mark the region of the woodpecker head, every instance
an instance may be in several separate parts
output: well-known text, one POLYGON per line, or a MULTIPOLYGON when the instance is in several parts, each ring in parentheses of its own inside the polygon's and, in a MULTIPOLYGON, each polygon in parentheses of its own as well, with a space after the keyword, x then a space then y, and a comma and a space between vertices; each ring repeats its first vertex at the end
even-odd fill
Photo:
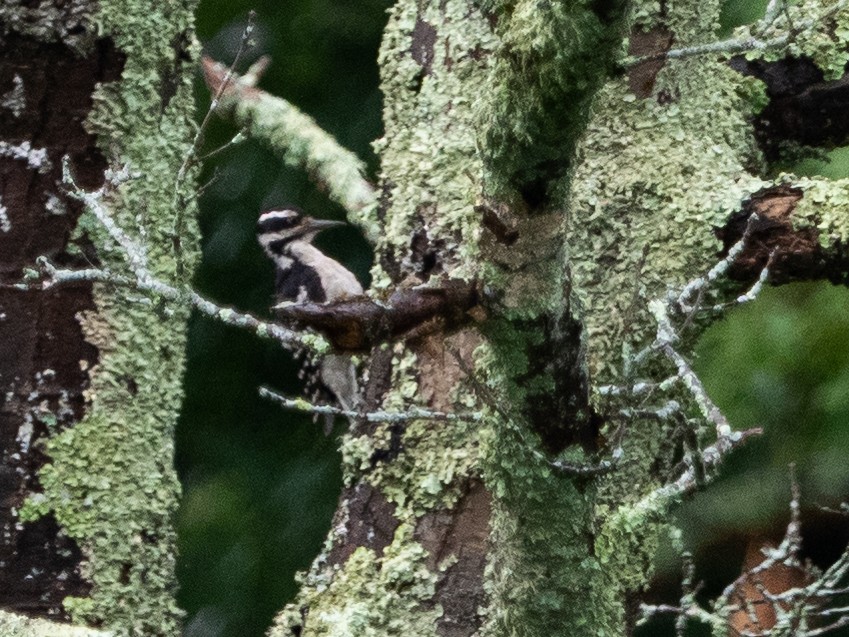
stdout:
POLYGON ((257 232, 258 240, 269 257, 274 258, 285 254, 292 243, 297 241, 311 243, 319 232, 327 228, 343 226, 345 222, 330 220, 316 219, 303 215, 298 209, 290 207, 280 209, 270 210, 262 213, 257 222, 257 232))

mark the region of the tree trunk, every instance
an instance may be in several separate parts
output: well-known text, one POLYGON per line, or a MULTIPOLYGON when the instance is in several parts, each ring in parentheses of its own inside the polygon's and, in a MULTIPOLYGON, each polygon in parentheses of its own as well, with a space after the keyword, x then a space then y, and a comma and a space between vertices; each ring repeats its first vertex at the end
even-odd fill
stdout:
POLYGON ((197 253, 191 180, 175 181, 192 136, 191 73, 195 65, 192 24, 195 2, 74 2, 6 3, 0 10, 0 251, 0 550, 0 619, 0 634, 101 634, 46 621, 65 622, 110 630, 112 634, 176 635, 182 616, 175 603, 175 536, 173 518, 180 490, 173 465, 173 432, 181 399, 187 308, 169 306, 108 284, 85 281, 54 287, 46 273, 50 268, 126 268, 126 254, 80 200, 82 193, 100 191, 99 204, 130 240, 144 246, 147 268, 157 274, 175 272, 175 208, 183 208, 186 221, 177 224, 185 274, 189 273, 197 253), (131 173, 128 181, 114 176, 123 166, 131 173))
MULTIPOLYGON (((650 583, 652 558, 659 543, 675 541, 669 513, 681 496, 710 479, 718 458, 746 437, 730 431, 685 365, 696 335, 718 312, 700 312, 673 350, 661 336, 667 290, 701 280, 741 236, 747 239, 742 256, 728 262, 732 282, 704 292, 706 306, 732 299, 770 264, 771 281, 843 275, 839 238, 845 235, 844 203, 824 210, 816 203, 841 201, 842 186, 806 181, 785 186, 768 179, 755 136, 755 112, 764 89, 728 65, 728 53, 701 54, 676 50, 715 41, 720 2, 664 3, 400 0, 392 8, 381 51, 385 135, 376 145, 381 157, 380 206, 359 224, 379 228, 372 294, 459 279, 474 282, 483 299, 463 328, 450 330, 437 323, 370 352, 365 409, 404 410, 413 405, 448 412, 482 412, 482 421, 437 422, 412 418, 400 424, 355 423, 342 442, 346 486, 324 551, 304 577, 302 594, 279 615, 271 635, 629 635, 637 619, 637 596, 650 583), (639 381, 657 383, 674 378, 650 395, 649 408, 624 389, 639 381), (701 411, 703 425, 688 431, 687 423, 701 411), (665 417, 664 403, 680 417, 665 417), (675 468, 682 455, 690 468, 675 468)), ((830 21, 815 24, 825 35, 794 43, 796 54, 814 56, 823 69, 842 69, 846 58, 830 21)), ((814 16, 829 9, 810 1, 804 9, 814 16)))
MULTIPOLYGON (((772 283, 808 276, 846 281, 847 200, 842 182, 766 178, 756 132, 778 142, 766 111, 754 118, 765 88, 746 74, 769 79, 768 61, 727 63, 721 56, 756 49, 747 38, 712 47, 719 1, 685 3, 507 0, 399 0, 393 8, 380 56, 385 107, 379 207, 355 163, 321 134, 297 149, 299 160, 318 176, 334 161, 353 170, 324 181, 343 204, 377 244, 372 294, 380 299, 402 288, 415 301, 418 286, 472 288, 477 306, 451 309, 368 352, 364 410, 391 412, 400 419, 356 418, 342 444, 346 485, 326 548, 303 579, 302 593, 278 616, 272 635, 621 635, 631 633, 658 543, 675 540, 669 513, 682 496, 708 483, 722 457, 746 438, 730 429, 686 363, 696 336, 726 302, 768 270, 772 283), (410 407, 456 416, 433 420, 410 407)), ((1 9, 4 55, 15 62, 2 70, 0 337, 2 385, 2 604, 11 610, 74 622, 118 634, 174 635, 180 628, 173 597, 173 513, 179 491, 172 465, 172 433, 181 394, 184 330, 189 305, 289 344, 315 345, 315 340, 212 306, 183 286, 195 257, 187 165, 191 101, 186 71, 192 61, 191 4, 153 4, 124 0, 96 8, 85 3, 1 9)), ((753 36, 770 51, 810 57, 825 73, 823 91, 846 64, 842 3, 809 0, 783 9, 793 33, 775 35, 778 13, 753 36)), ((0 629, 59 634, 59 628, 3 611, 0 629)), ((258 117, 242 124, 271 138, 275 119, 258 117)), ((250 86, 253 104, 234 117, 274 106, 250 86)), ((293 137, 315 123, 290 116, 293 137)))

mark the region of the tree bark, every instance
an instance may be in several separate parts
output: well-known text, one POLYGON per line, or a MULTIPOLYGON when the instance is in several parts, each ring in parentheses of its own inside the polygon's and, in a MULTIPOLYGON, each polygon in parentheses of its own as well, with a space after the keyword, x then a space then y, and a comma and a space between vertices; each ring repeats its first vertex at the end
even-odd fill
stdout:
MULTIPOLYGON (((481 292, 481 304, 460 329, 413 330, 406 338, 374 348, 369 359, 365 409, 403 410, 413 405, 446 412, 482 411, 482 422, 356 423, 342 440, 346 484, 325 550, 303 578, 303 592, 278 617, 271 635, 629 635, 637 620, 638 596, 650 583, 652 558, 659 543, 676 541, 669 514, 681 497, 710 478, 720 457, 747 436, 731 432, 685 369, 692 343, 718 311, 687 319, 676 351, 662 345, 658 311, 668 291, 701 279, 743 237, 743 253, 730 260, 730 281, 706 290, 705 306, 725 303, 754 283, 768 264, 772 283, 804 278, 845 279, 845 185, 820 181, 767 178, 754 116, 764 95, 759 85, 730 67, 724 53, 692 54, 686 47, 714 42, 720 2, 665 3, 398 1, 391 11, 381 52, 385 136, 376 145, 381 157, 380 206, 351 212, 353 222, 380 228, 371 294, 386 297, 394 290, 461 280, 473 282, 481 292), (678 383, 650 395, 657 405, 674 404, 681 414, 704 413, 703 425, 689 434, 678 419, 639 409, 644 399, 605 390, 677 376, 678 383), (694 454, 691 437, 715 446, 694 454), (694 462, 684 474, 676 465, 681 455, 694 462), (636 60, 617 67, 627 52, 636 60)), ((846 12, 815 24, 809 37, 762 56, 809 55, 835 79, 847 58, 833 31, 846 12)), ((808 16, 829 11, 830 4, 809 3, 808 16)))
POLYGON ((174 272, 175 200, 187 213, 179 238, 187 273, 197 255, 191 178, 174 185, 192 136, 193 1, 153 3, 130 0, 103 3, 75 0, 71 2, 6 3, 0 11, 0 223, 0 523, 0 601, 0 633, 20 635, 95 635, 103 629, 115 635, 177 635, 181 616, 175 602, 175 537, 173 518, 180 490, 173 465, 173 431, 180 405, 187 307, 165 307, 107 284, 85 281, 54 287, 37 264, 40 258, 59 268, 126 268, 126 255, 80 201, 80 193, 102 190, 109 218, 146 249, 147 266, 155 273, 174 272), (126 166, 133 178, 121 183, 111 174, 126 166))
MULTIPOLYGON (((425 321, 370 347, 362 409, 410 416, 383 420, 356 418, 342 442, 345 485, 325 549, 304 577, 301 594, 279 614, 271 635, 619 635, 631 633, 658 543, 676 540, 669 513, 683 496, 709 482, 722 458, 747 436, 731 431, 686 362, 699 331, 768 268, 772 283, 807 277, 846 281, 847 200, 845 183, 766 176, 755 115, 766 90, 721 58, 756 49, 749 38, 714 46, 719 0, 685 3, 507 0, 399 0, 393 7, 380 56, 385 104, 378 197, 362 178, 360 166, 285 104, 252 87, 223 106, 254 136, 282 149, 284 159, 307 167, 377 244, 371 296, 381 302, 423 298, 419 286, 467 290, 476 307, 442 307, 425 321), (421 417, 421 413, 456 414, 456 419, 421 417)), ((123 634, 173 635, 180 629, 173 597, 173 513, 179 491, 172 467, 172 436, 179 400, 184 326, 189 305, 232 320, 182 286, 195 257, 186 166, 191 101, 185 72, 192 60, 191 3, 163 6, 124 0, 96 8, 80 1, 54 8, 3 8, 3 44, 57 62, 3 70, 2 214, 3 268, 1 344, 26 343, 29 349, 3 357, 3 555, 21 561, 1 575, 21 599, 3 600, 4 605, 123 634), (76 109, 44 133, 25 114, 40 94, 76 109), (51 288, 54 267, 89 268, 98 269, 72 287, 51 288), (49 573, 30 584, 24 571, 39 568, 49 573), (26 270, 41 255, 54 263, 32 272, 26 270), (49 211, 66 211, 58 223, 43 223, 49 211), (28 317, 37 315, 47 328, 31 330, 28 317), (27 537, 38 538, 39 551, 27 551, 27 537), (73 185, 61 173, 65 155, 73 185)), ((845 11, 828 13, 837 4, 810 0, 786 9, 824 18, 816 22, 794 17, 793 39, 764 30, 761 57, 807 56, 824 72, 815 82, 835 82, 845 65, 845 11)), ((290 345, 316 346, 317 340, 241 315, 242 324, 290 345)), ((0 612, 0 627, 42 630, 40 622, 0 612)))

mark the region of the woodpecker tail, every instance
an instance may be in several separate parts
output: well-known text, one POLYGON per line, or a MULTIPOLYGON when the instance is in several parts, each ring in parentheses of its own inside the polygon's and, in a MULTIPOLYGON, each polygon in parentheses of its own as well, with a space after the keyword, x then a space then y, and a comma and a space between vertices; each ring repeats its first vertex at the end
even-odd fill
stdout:
MULTIPOLYGON (((302 350, 295 354, 301 361, 301 367, 298 376, 304 383, 304 393, 313 404, 327 404, 336 405, 345 410, 355 410, 359 403, 359 390, 355 367, 349 355, 329 354, 319 358, 308 351, 302 350)), ((334 419, 333 415, 328 415, 323 418, 325 435, 331 434, 334 419)), ((317 422, 320 415, 315 414, 312 422, 317 422)))

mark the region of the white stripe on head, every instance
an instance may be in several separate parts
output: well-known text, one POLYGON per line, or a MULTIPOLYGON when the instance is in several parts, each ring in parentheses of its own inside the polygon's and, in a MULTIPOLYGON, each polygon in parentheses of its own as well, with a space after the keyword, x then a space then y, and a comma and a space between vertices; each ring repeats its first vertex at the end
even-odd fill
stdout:
POLYGON ((270 219, 286 219, 294 217, 298 217, 302 215, 300 210, 293 208, 284 208, 282 209, 276 209, 263 212, 259 217, 258 222, 261 223, 270 219))

